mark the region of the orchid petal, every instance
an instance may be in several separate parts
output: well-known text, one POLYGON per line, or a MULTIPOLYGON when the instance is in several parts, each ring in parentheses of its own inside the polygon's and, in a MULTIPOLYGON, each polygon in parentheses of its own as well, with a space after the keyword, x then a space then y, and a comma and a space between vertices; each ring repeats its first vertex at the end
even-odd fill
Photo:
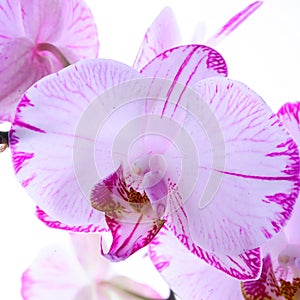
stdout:
POLYGON ((279 118, 284 125, 297 143, 299 146, 300 144, 300 102, 296 102, 294 103, 287 103, 282 106, 279 110, 277 114, 279 118))
POLYGON ((99 179, 110 173, 112 161, 108 161, 109 166, 105 168, 101 163, 103 173, 99 175, 94 158, 94 144, 101 119, 107 116, 106 107, 111 110, 119 99, 104 102, 105 107, 97 101, 97 97, 113 86, 132 79, 139 78, 140 74, 133 69, 123 64, 107 60, 85 60, 64 69, 57 73, 44 78, 26 92, 19 105, 15 120, 10 133, 10 143, 14 168, 18 179, 40 208, 45 211, 54 219, 70 226, 96 224, 100 223, 105 215, 91 208, 89 201, 89 195, 94 185, 99 179))
POLYGON ((10 39, 13 38, 18 38, 26 35, 25 33, 22 21, 21 9, 20 0, 6 0, 1 2, 0 9, 0 47, 10 39))
POLYGON ((33 84, 44 76, 57 71, 70 64, 84 58, 92 58, 97 57, 99 47, 96 26, 89 9, 83 1, 73 0, 57 0, 51 1, 41 0, 14 0, 10 1, 6 0, 0 6, 0 81, 1 91, 0 95, 1 107, 0 120, 12 122, 15 114, 15 109, 18 102, 25 91, 33 84))
POLYGON ((24 272, 22 278, 22 295, 24 300, 51 300, 55 299, 59 300, 68 299, 80 299, 75 297, 83 287, 89 284, 89 280, 76 258, 74 254, 59 246, 53 246, 45 249, 41 252, 29 268, 29 269, 24 272))
MULTIPOLYGON (((176 122, 181 123, 180 119, 184 119, 186 114, 184 111, 180 113, 177 109, 189 88, 190 87, 197 82, 205 78, 217 76, 227 76, 227 66, 222 56, 215 50, 203 45, 187 45, 170 49, 159 55, 154 59, 140 71, 145 77, 151 77, 156 86, 155 88, 157 91, 157 98, 165 97, 165 103, 161 111, 161 117, 166 116, 168 108, 169 109, 174 107, 170 104, 171 100, 177 98, 173 112, 177 110, 176 117, 176 122), (164 79, 161 83, 161 88, 157 87, 160 79, 164 79), (168 88, 166 92, 162 93, 162 90, 168 88)), ((173 119, 173 113, 169 118, 173 119)), ((149 104, 146 108, 151 107, 149 104)))
MULTIPOLYGON (((194 140, 195 146, 199 151, 200 162, 194 190, 190 194, 189 199, 173 204, 175 209, 183 205, 187 215, 191 237, 193 241, 208 250, 235 255, 259 246, 280 231, 291 215, 292 210, 299 193, 299 156, 297 146, 283 127, 279 120, 255 93, 242 84, 225 78, 217 77, 200 81, 195 87, 201 98, 207 102, 219 126, 214 127, 213 118, 206 126, 204 135, 198 130, 194 140)), ((200 114, 204 103, 198 102, 190 103, 189 109, 200 122, 204 122, 205 117, 200 114)), ((187 118, 183 126, 187 130, 193 126, 193 118, 187 118)), ((175 229, 181 228, 181 221, 172 217, 172 221, 175 229)), ((181 190, 178 195, 182 195, 185 191, 181 190)))
POLYGON ((133 66, 135 69, 139 70, 147 64, 154 58, 159 54, 179 44, 180 40, 180 34, 176 19, 170 7, 165 7, 151 25, 146 32, 145 36, 133 66))
MULTIPOLYGON (((300 112, 300 102, 294 103, 287 103, 281 107, 277 115, 295 140, 299 148, 300 142, 300 118, 299 120, 300 112)), ((285 233, 288 239, 290 244, 298 244, 300 240, 300 231, 298 230, 299 226, 300 214, 300 202, 297 198, 296 204, 294 208, 292 216, 285 228, 285 233)))
POLYGON ((179 82, 186 86, 190 86, 199 81, 205 78, 216 76, 227 76, 227 66, 222 56, 218 52, 213 49, 203 45, 184 45, 186 46, 181 46, 170 49, 158 55, 147 65, 140 71, 145 77, 150 77, 167 79, 173 81, 175 83, 179 82))
POLYGON ((263 1, 255 1, 244 9, 231 18, 219 31, 208 40, 205 44, 206 45, 213 47, 220 43, 224 38, 230 34, 237 28, 250 16, 263 4, 263 1))
POLYGON ((59 221, 52 219, 51 217, 38 207, 36 207, 36 215, 40 221, 42 221, 47 227, 51 228, 64 230, 79 233, 95 233, 106 232, 109 230, 106 225, 105 218, 102 218, 98 225, 91 224, 85 225, 86 226, 79 225, 75 226, 75 225, 71 226, 64 224, 59 221))
POLYGON ((39 57, 33 52, 34 45, 28 40, 24 38, 17 38, 12 40, 10 38, 0 49, 0 84, 1 88, 0 92, 1 106, 0 120, 7 121, 11 120, 11 114, 13 114, 17 105, 17 101, 30 85, 51 72, 51 65, 49 61, 46 57, 39 57))
POLYGON ((108 272, 110 267, 109 261, 101 257, 100 255, 99 234, 85 234, 71 233, 70 236, 72 245, 78 261, 90 278, 94 278, 95 282, 101 282, 108 272))
POLYGON ((117 171, 96 185, 92 191, 91 196, 91 204, 96 209, 105 212, 107 224, 112 234, 113 240, 108 253, 104 253, 103 247, 101 247, 101 251, 104 256, 112 261, 119 261, 127 258, 138 250, 149 244, 149 243, 159 231, 165 222, 159 219, 156 211, 152 208, 151 203, 146 193, 142 194, 136 191, 126 183, 123 174, 123 168, 119 167, 117 171))
POLYGON ((42 0, 21 0, 21 4, 23 16, 23 21, 26 34, 31 40, 37 43, 46 43, 55 44, 69 60, 72 63, 85 58, 93 58, 97 57, 99 47, 97 29, 92 14, 90 10, 83 1, 75 0, 56 0, 52 1, 42 0))
POLYGON ((100 299, 106 300, 119 299, 142 299, 144 297, 149 297, 161 299, 160 295, 146 285, 134 281, 126 277, 115 275, 112 271, 110 262, 99 255, 99 235, 93 234, 71 234, 71 243, 70 247, 52 246, 42 250, 30 267, 24 273, 22 277, 22 295, 24 300, 35 300, 39 299, 51 300, 55 299, 60 300, 68 299, 73 300, 100 299))
POLYGON ((261 275, 259 279, 254 281, 249 281, 241 283, 243 296, 247 300, 258 300, 269 299, 284 300, 284 298, 279 296, 281 295, 279 286, 273 270, 270 256, 268 254, 263 260, 263 267, 261 275))
POLYGON ((150 257, 155 266, 169 285, 170 287, 180 299, 198 299, 213 300, 217 299, 230 300, 243 300, 240 288, 240 282, 212 267, 187 250, 170 231, 164 229, 158 234, 150 245, 149 250, 150 257))
POLYGON ((259 276, 261 269, 261 260, 260 249, 258 248, 243 252, 238 255, 229 255, 205 250, 195 243, 190 237, 191 236, 188 221, 187 215, 183 207, 181 207, 176 210, 167 218, 166 225, 174 233, 177 238, 188 250, 190 252, 202 260, 209 265, 239 280, 245 280, 254 279, 259 276), (174 226, 175 222, 180 222, 181 226, 174 226))

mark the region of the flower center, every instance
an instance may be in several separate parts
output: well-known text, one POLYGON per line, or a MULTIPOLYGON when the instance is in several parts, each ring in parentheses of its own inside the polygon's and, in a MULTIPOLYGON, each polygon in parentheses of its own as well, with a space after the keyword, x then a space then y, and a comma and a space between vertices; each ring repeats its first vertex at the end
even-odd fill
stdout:
POLYGON ((149 198, 153 207, 156 211, 160 218, 166 210, 168 189, 165 178, 166 170, 166 164, 165 160, 163 156, 159 154, 151 154, 143 157, 139 159, 134 161, 131 165, 131 169, 134 175, 138 176, 140 182, 139 189, 145 191, 149 198))
POLYGON ((145 189, 150 188, 156 186, 162 179, 163 181, 166 171, 166 163, 163 156, 159 154, 151 154, 143 157, 139 159, 134 161, 131 166, 131 169, 134 174, 142 178, 141 186, 140 187, 141 189, 145 189))

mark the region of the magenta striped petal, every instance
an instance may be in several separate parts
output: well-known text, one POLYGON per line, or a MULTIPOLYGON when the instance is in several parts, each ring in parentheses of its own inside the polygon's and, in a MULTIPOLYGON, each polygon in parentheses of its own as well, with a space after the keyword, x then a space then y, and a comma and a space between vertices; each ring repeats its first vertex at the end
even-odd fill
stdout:
MULTIPOLYGON (((280 119, 293 138, 296 142, 299 148, 300 142, 300 105, 299 101, 294 103, 287 103, 281 107, 277 115, 280 119)), ((295 206, 292 217, 285 228, 285 233, 287 237, 290 244, 300 244, 300 233, 299 229, 300 223, 300 202, 298 198, 295 206)))
MULTIPOLYGON (((140 74, 133 69, 120 63, 106 60, 92 60, 80 62, 67 68, 56 74, 46 77, 27 91, 19 105, 17 115, 11 130, 10 143, 14 168, 18 179, 39 207, 54 219, 70 226, 100 224, 104 217, 103 213, 92 209, 89 199, 92 188, 99 179, 111 173, 111 161, 107 161, 107 165, 101 164, 101 171, 97 170, 97 159, 103 159, 102 154, 97 154, 94 161, 94 144, 98 129, 98 123, 90 120, 99 120, 107 114, 106 110, 101 107, 95 108, 97 97, 111 87, 134 78, 139 78, 140 74)), ((112 101, 106 101, 107 106, 115 105, 112 101)))
MULTIPOLYGON (((205 78, 217 76, 227 76, 227 66, 222 56, 214 50, 206 46, 200 45, 187 45, 170 49, 159 55, 141 70, 142 75, 146 77, 153 78, 153 83, 158 84, 158 79, 164 79, 161 83, 161 88, 156 87, 157 91, 157 97, 162 98, 161 91, 168 86, 168 82, 170 86, 166 93, 166 99, 160 115, 164 117, 169 105, 170 99, 177 98, 177 103, 175 104, 174 113, 188 89, 194 85, 197 82, 205 78)), ((177 117, 179 122, 179 113, 177 110, 177 117)))
POLYGON ((296 102, 294 103, 287 103, 282 106, 279 110, 277 114, 283 124, 287 129, 299 146, 300 144, 300 102, 296 102))
POLYGON ((38 207, 36 207, 36 215, 40 221, 41 221, 47 226, 50 228, 65 230, 67 231, 81 233, 95 233, 106 232, 110 229, 108 229, 104 218, 101 220, 99 224, 89 224, 84 226, 78 225, 69 226, 69 225, 61 223, 62 222, 53 219, 42 210, 38 207))
POLYGON ((165 7, 162 11, 154 21, 150 27, 146 32, 145 36, 133 66, 135 69, 140 70, 154 58, 161 53, 179 44, 180 40, 180 34, 176 19, 170 7, 165 7))
MULTIPOLYGON (((299 156, 297 146, 282 125, 279 120, 257 95, 243 84, 224 78, 216 77, 200 81, 195 87, 202 99, 207 102, 213 114, 214 118, 210 116, 205 124, 205 117, 200 115, 204 105, 190 103, 189 109, 197 120, 201 120, 204 133, 199 130, 195 136, 194 143, 195 147, 199 152, 198 172, 195 179, 195 187, 186 201, 177 201, 176 196, 176 190, 173 196, 173 211, 182 205, 187 216, 190 235, 186 234, 188 238, 205 249, 221 253, 236 255, 261 245, 281 230, 291 215, 294 205, 299 193, 299 156), (217 125, 213 122, 216 117, 217 125)), ((170 213, 172 229, 175 233, 182 230, 182 221, 180 216, 174 216, 170 213)), ((182 127, 192 132, 192 120, 187 118, 182 127)), ((178 194, 182 196, 185 191, 178 186, 178 194)))
MULTIPOLYGON (((239 281, 218 270, 211 266, 195 255, 188 251, 169 230, 163 229, 154 239, 149 248, 149 254, 152 261, 156 268, 167 282, 170 287, 180 299, 199 300, 197 299, 214 300, 220 299, 225 300, 243 300, 239 281)), ((232 259, 231 272, 233 272, 241 261, 238 257, 237 260, 232 259)), ((220 263, 219 256, 211 255, 210 260, 216 264, 220 263)))
POLYGON ((220 43, 224 38, 230 34, 235 30, 249 17, 263 4, 263 1, 255 1, 249 5, 244 9, 231 18, 219 31, 208 40, 205 44, 213 47, 220 43))
POLYGON ((167 50, 159 55, 141 70, 141 73, 146 77, 162 78, 176 82, 179 82, 185 85, 191 85, 205 78, 216 76, 227 76, 227 66, 222 56, 218 52, 213 49, 203 45, 188 45, 184 46, 181 46, 167 50))
MULTIPOLYGON (((211 266, 239 280, 247 280, 256 278, 260 275, 261 266, 260 249, 258 248, 243 252, 238 255, 229 255, 218 252, 205 250, 205 249, 195 243, 191 238, 190 227, 188 218, 184 208, 181 207, 172 213, 168 218, 166 223, 168 228, 172 231, 181 243, 193 254, 198 257, 206 263, 211 266), (179 222, 181 226, 176 226, 179 222)), ((213 238, 213 233, 209 233, 213 238)))

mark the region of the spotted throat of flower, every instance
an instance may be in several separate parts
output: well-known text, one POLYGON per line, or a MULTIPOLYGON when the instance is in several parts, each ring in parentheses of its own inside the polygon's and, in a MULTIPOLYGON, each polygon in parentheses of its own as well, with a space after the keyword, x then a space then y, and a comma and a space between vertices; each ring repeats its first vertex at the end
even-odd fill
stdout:
POLYGON ((164 176, 165 164, 162 156, 158 155, 148 155, 140 159, 136 160, 128 167, 120 166, 117 171, 95 185, 91 193, 91 205, 94 209, 104 212, 107 224, 112 234, 113 240, 112 244, 108 253, 104 253, 102 248, 103 255, 113 261, 123 260, 141 248, 149 244, 165 223, 165 221, 162 217, 166 210, 167 189, 164 176))
POLYGON ((298 255, 296 258, 295 254, 299 254, 300 246, 290 245, 279 254, 278 259, 279 267, 274 270, 270 255, 267 255, 263 260, 263 266, 260 278, 253 281, 241 282, 242 294, 246 300, 261 300, 265 299, 276 300, 296 300, 300 299, 300 287, 299 264, 298 255), (287 280, 287 268, 291 268, 292 272, 292 280, 287 280))

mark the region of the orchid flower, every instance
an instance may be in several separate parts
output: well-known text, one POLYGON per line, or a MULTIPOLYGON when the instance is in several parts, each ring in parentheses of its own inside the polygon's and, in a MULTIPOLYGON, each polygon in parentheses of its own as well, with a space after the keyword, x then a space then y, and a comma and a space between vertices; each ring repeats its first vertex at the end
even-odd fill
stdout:
POLYGON ((66 224, 71 228, 78 225, 87 228, 101 224, 105 221, 113 236, 113 242, 107 254, 101 246, 104 255, 114 261, 122 260, 151 242, 165 224, 186 248, 214 267, 241 280, 257 278, 260 271, 260 254, 258 249, 254 249, 279 232, 290 216, 295 200, 298 196, 299 160, 297 146, 265 103, 252 91, 241 83, 226 78, 227 68, 225 61, 217 51, 203 45, 185 45, 167 50, 156 56, 139 72, 133 68, 112 60, 88 60, 79 62, 41 80, 27 91, 20 102, 10 135, 10 144, 15 172, 20 182, 40 207, 54 219, 66 224))
POLYGON ((158 55, 139 72, 132 68, 116 61, 99 59, 81 61, 39 81, 26 92, 20 101, 10 135, 10 144, 13 162, 17 178, 37 204, 54 219, 71 226, 101 223, 105 219, 113 237, 113 242, 106 256, 114 261, 122 260, 148 244, 165 224, 187 248, 211 265, 238 279, 255 279, 260 271, 260 253, 256 248, 279 232, 290 216, 299 191, 299 159, 297 146, 276 117, 257 94, 241 83, 226 78, 227 68, 225 61, 217 51, 202 45, 187 45, 173 48, 158 55))
MULTIPOLYGON (((171 233, 165 230, 161 231, 155 239, 150 245, 150 257, 157 268, 180 299, 203 299, 207 300, 222 299, 227 300, 231 299, 262 300, 266 299, 279 300, 295 300, 299 299, 300 293, 300 236, 299 228, 300 212, 300 202, 298 198, 291 218, 280 235, 272 239, 262 246, 263 260, 263 265, 260 277, 256 280, 242 282, 234 279, 203 263, 194 255, 188 252, 171 233)), ((300 144, 300 103, 287 103, 278 111, 278 116, 298 144, 300 144)))
POLYGON ((29 87, 44 76, 57 71, 81 59, 98 57, 98 46, 97 30, 90 10, 82 0, 1 0, 0 7, 0 109, 0 121, 12 121, 14 117, 16 107, 20 98, 29 87))
POLYGON ((99 255, 99 236, 95 234, 84 235, 86 234, 71 233, 70 238, 70 245, 56 245, 50 246, 42 250, 28 269, 23 273, 21 294, 24 300, 67 300, 80 300, 95 299, 110 300, 120 299, 124 300, 153 299, 162 299, 160 295, 148 286, 118 274, 110 262, 99 255))

